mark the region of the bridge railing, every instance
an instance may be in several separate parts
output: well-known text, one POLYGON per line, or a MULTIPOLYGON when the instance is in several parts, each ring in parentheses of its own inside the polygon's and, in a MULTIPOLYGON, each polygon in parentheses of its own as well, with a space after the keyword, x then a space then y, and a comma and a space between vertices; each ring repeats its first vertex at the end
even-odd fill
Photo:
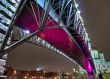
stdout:
POLYGON ((84 20, 82 19, 80 10, 78 9, 78 5, 75 0, 74 1, 74 7, 75 11, 73 12, 75 12, 74 23, 74 28, 82 37, 87 46, 88 46, 89 50, 91 50, 91 46, 89 36, 88 38, 88 33, 87 32, 84 24, 84 20))

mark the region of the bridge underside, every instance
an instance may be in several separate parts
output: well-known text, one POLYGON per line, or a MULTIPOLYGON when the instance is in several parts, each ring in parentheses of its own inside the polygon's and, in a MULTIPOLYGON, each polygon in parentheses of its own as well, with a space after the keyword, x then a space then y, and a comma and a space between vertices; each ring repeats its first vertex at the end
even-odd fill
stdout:
MULTIPOLYGON (((88 72, 89 75, 93 75, 94 70, 94 66, 92 60, 90 51, 91 47, 88 36, 85 29, 82 17, 81 17, 79 9, 78 11, 78 6, 75 1, 76 0, 17 0, 2 0, 4 1, 0 1, 0 6, 3 8, 0 8, 0 26, 0 38, 1 36, 0 45, 0 49, 1 47, 0 54, 0 58, 4 58, 3 55, 10 53, 8 52, 20 45, 24 42, 35 36, 39 37, 46 41, 47 42, 52 46, 53 46, 63 52, 62 56, 63 55, 80 65, 83 69, 88 72), (23 30, 21 29, 27 30, 30 32, 29 36, 23 37, 18 41, 13 43, 13 38, 12 38, 14 34, 13 34, 15 30, 14 27, 16 28, 16 29, 20 27, 22 32, 23 30), (9 4, 6 3, 8 2, 9 4)), ((92 79, 94 78, 89 78, 92 79)))
MULTIPOLYGON (((79 46, 75 40, 68 31, 63 25, 57 24, 60 22, 57 22, 54 18, 49 15, 48 15, 43 26, 44 29, 39 33, 37 34, 36 35, 49 43, 54 46, 58 49, 60 50, 66 55, 75 61, 85 69, 88 73, 93 74, 92 68, 90 63, 88 59, 88 56, 85 56, 82 50, 79 46)), ((24 7, 19 17, 18 16, 18 20, 17 20, 15 25, 26 30, 28 30, 32 33, 38 30, 39 30, 39 26, 40 22, 42 19, 43 14, 44 12, 43 7, 42 9, 39 5, 33 4, 33 9, 31 5, 30 7, 29 5, 24 7), (34 13, 33 11, 34 9, 34 13)))

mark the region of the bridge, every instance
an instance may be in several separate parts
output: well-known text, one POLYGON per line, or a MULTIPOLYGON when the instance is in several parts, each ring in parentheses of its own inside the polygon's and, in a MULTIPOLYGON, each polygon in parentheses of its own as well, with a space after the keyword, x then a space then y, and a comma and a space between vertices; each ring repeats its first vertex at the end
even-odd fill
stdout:
POLYGON ((25 42, 28 41, 34 44, 42 46, 49 49, 66 57, 71 61, 74 62, 82 67, 83 70, 88 74, 88 78, 91 79, 95 78, 94 77, 94 73, 95 71, 93 62, 91 56, 91 46, 89 40, 88 35, 85 28, 84 22, 80 14, 80 12, 78 8, 78 5, 75 0, 1 0, 0 3, 0 49, 0 55, 1 61, 0 65, 1 69, 0 73, 4 74, 3 73, 5 68, 4 67, 4 66, 6 63, 8 53, 15 48, 25 42), (27 34, 27 35, 24 34, 24 30, 26 30, 27 34), (19 35, 15 32, 18 31, 19 33, 19 35), (16 39, 16 37, 17 36, 20 38, 16 39))

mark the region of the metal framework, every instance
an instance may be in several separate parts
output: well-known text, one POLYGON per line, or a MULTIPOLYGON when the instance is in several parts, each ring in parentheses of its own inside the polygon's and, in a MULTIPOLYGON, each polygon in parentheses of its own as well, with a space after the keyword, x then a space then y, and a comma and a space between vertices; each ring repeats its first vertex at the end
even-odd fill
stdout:
POLYGON ((82 17, 81 17, 79 9, 78 11, 78 6, 74 0, 21 0, 15 12, 15 13, 8 8, 8 10, 9 10, 14 13, 13 18, 12 16, 11 23, 9 25, 8 29, 2 42, 0 53, 0 58, 2 58, 2 56, 15 48, 20 45, 24 42, 30 39, 43 31, 45 30, 43 29, 48 30, 58 28, 62 28, 71 36, 78 46, 82 51, 83 54, 89 58, 91 59, 89 60, 92 64, 92 61, 90 53, 91 48, 88 36, 85 29, 82 17), (13 30, 13 26, 15 25, 17 18, 25 5, 26 9, 27 8, 35 20, 35 21, 38 26, 38 30, 37 30, 25 37, 14 43, 10 45, 6 48, 7 43, 10 37, 13 30), (53 20, 57 22, 58 23, 53 25, 55 26, 50 27, 46 27, 46 23, 47 24, 53 21, 53 20), (36 5, 38 12, 38 16, 36 16, 36 12, 34 8, 35 6, 36 5), (43 11, 40 12, 39 5, 43 10, 43 11), (51 18, 54 18, 50 20, 47 20, 51 18), (28 6, 27 4, 28 2, 28 6), (30 8, 29 6, 30 4, 30 8))
POLYGON ((9 27, 7 32, 6 33, 5 37, 2 43, 1 50, 4 50, 5 47, 9 37, 10 37, 10 35, 12 30, 17 17, 18 17, 19 14, 27 0, 23 1, 25 2, 21 1, 20 4, 19 3, 18 7, 15 13, 14 14, 13 18, 12 16, 11 24, 7 27, 9 27))

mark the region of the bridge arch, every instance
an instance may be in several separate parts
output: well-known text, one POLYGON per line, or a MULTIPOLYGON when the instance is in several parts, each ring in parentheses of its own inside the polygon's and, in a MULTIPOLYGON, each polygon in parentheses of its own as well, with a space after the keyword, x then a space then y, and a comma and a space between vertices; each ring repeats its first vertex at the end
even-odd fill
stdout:
MULTIPOLYGON (((11 67, 16 69, 17 70, 26 70, 27 72, 27 69, 30 69, 30 71, 32 70, 36 70, 38 68, 42 70, 45 70, 47 72, 51 71, 56 72, 60 71, 60 73, 64 72, 64 73, 68 72, 69 73, 74 73, 74 68, 76 71, 76 74, 81 74, 80 73, 79 71, 81 70, 82 71, 82 75, 86 77, 87 74, 85 73, 84 72, 79 65, 75 63, 70 61, 70 58, 69 60, 63 56, 61 55, 60 55, 54 51, 48 49, 41 46, 40 46, 31 44, 27 42, 23 44, 12 51, 11 50, 8 56, 7 63, 7 67, 8 67, 12 66, 11 67), (23 50, 23 49, 27 49, 28 50, 23 50), (78 70, 79 73, 77 73, 78 70), (80 70, 79 69, 80 67, 80 70)), ((74 76, 77 77, 76 75, 74 76)))
POLYGON ((90 45, 88 39, 87 39, 88 37, 84 27, 84 25, 82 17, 80 16, 80 12, 77 8, 77 5, 75 1, 73 0, 58 0, 60 1, 54 0, 27 0, 27 2, 24 7, 16 21, 15 25, 23 29, 27 29, 28 30, 33 34, 30 38, 35 35, 36 35, 49 43, 55 47, 63 52, 62 55, 64 55, 71 60, 77 60, 75 61, 83 67, 88 73, 88 74, 93 75, 93 65, 89 48, 88 48, 90 45))

